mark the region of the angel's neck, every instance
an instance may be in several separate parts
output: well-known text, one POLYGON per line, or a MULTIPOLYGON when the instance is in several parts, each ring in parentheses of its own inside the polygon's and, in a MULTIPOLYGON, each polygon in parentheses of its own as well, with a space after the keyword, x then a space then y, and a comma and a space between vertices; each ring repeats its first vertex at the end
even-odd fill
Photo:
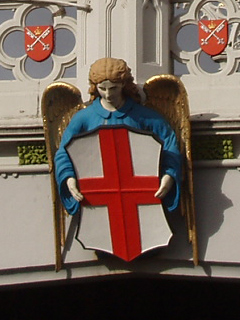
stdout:
POLYGON ((125 102, 125 99, 123 98, 116 100, 118 101, 112 101, 114 102, 106 101, 108 100, 102 98, 100 101, 103 108, 111 112, 113 112, 117 110, 123 106, 125 102))

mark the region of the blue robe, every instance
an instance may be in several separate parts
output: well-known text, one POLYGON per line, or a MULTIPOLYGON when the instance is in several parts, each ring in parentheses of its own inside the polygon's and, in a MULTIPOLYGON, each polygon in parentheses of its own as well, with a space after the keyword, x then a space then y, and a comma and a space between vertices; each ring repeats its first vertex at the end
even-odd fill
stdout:
POLYGON ((66 184, 66 179, 70 177, 75 177, 75 174, 72 163, 66 151, 65 147, 74 135, 92 130, 103 125, 126 125, 138 129, 152 132, 158 136, 163 142, 161 175, 169 174, 175 181, 175 185, 163 200, 163 203, 169 211, 173 211, 178 206, 180 194, 181 176, 181 155, 179 151, 175 134, 170 126, 163 117, 156 112, 137 103, 130 98, 128 98, 123 106, 118 110, 111 112, 103 108, 98 97, 92 104, 85 109, 81 110, 75 114, 67 127, 63 135, 60 146, 55 156, 55 171, 56 179, 61 200, 68 213, 73 215, 79 211, 80 203, 73 198, 70 193, 66 184))

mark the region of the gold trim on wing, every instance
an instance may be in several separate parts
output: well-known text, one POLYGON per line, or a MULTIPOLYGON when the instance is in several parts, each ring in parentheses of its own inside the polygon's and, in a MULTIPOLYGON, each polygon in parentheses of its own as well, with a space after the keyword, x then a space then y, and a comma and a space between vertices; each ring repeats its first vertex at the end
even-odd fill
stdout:
POLYGON ((144 85, 143 89, 146 95, 146 106, 155 110, 164 116, 171 126, 175 131, 178 141, 180 150, 183 156, 183 175, 181 193, 181 212, 186 218, 189 240, 192 244, 193 250, 193 261, 196 266, 198 263, 198 256, 197 233, 196 229, 195 206, 194 201, 193 178, 192 160, 191 151, 191 129, 188 96, 184 85, 179 78, 173 75, 156 75, 147 80, 144 85))
POLYGON ((47 87, 43 93, 41 102, 44 132, 49 163, 49 170, 51 178, 51 184, 52 198, 54 222, 55 244, 56 271, 60 270, 62 265, 61 246, 64 246, 65 240, 65 217, 67 214, 62 205, 58 194, 55 177, 54 168, 54 156, 59 146, 63 132, 69 123, 72 117, 77 111, 82 109, 85 107, 82 101, 81 94, 78 88, 68 83, 62 82, 54 82, 47 87))

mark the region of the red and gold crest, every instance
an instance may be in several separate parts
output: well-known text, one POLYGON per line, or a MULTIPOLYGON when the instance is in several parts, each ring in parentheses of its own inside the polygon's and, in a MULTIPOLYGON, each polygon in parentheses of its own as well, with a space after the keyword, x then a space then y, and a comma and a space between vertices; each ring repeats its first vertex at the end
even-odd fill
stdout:
POLYGON ((32 59, 36 61, 42 61, 48 58, 52 52, 53 50, 54 43, 53 28, 52 26, 28 26, 26 27, 25 28, 25 50, 28 56, 32 59))
POLYGON ((218 55, 219 54, 224 50, 227 45, 228 39, 228 24, 227 20, 223 19, 221 20, 201 20, 198 22, 199 30, 199 42, 201 47, 204 52, 212 56, 218 55))

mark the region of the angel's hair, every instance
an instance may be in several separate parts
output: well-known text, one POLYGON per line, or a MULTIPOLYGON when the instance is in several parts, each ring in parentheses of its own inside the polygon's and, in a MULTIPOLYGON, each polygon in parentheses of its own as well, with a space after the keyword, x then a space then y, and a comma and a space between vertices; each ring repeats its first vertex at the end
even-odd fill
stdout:
POLYGON ((89 87, 90 100, 92 101, 98 97, 99 95, 97 88, 97 84, 107 80, 118 83, 124 83, 123 92, 124 97, 130 97, 134 99, 138 103, 140 103, 140 97, 137 86, 134 82, 134 79, 131 73, 131 69, 127 65, 125 61, 121 59, 109 58, 103 58, 96 61, 91 65, 89 73, 89 77, 90 89, 89 87))

